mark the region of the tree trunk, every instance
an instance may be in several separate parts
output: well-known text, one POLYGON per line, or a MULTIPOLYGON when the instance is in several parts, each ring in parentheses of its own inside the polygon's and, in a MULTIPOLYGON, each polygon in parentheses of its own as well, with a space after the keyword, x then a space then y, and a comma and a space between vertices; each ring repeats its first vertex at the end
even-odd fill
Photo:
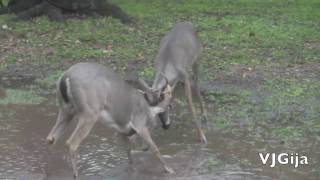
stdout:
MULTIPOLYGON (((68 13, 75 13, 87 15, 98 16, 96 15, 105 16, 111 16, 120 19, 122 23, 131 23, 131 19, 129 17, 119 6, 112 4, 105 0, 88 0, 90 6, 86 6, 82 8, 71 9, 70 7, 63 3, 59 5, 59 1, 55 0, 10 0, 7 6, 0 8, 0 14, 13 13, 17 15, 18 19, 27 20, 31 19, 35 17, 43 15, 47 15, 50 20, 57 21, 63 21, 64 19, 63 14, 68 13)), ((81 3, 80 0, 68 0, 70 5, 74 1, 74 3, 81 3)), ((0 0, 1 4, 3 0, 0 0)))

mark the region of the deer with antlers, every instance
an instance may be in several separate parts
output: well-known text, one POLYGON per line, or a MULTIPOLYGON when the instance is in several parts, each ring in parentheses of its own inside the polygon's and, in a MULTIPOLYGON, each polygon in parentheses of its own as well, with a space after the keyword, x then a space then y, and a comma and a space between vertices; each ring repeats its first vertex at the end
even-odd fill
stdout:
MULTIPOLYGON (((78 63, 66 71, 58 81, 57 86, 57 93, 59 104, 59 113, 55 124, 47 137, 47 142, 52 145, 61 137, 69 124, 73 121, 77 121, 76 127, 66 143, 70 152, 74 177, 78 177, 77 163, 77 150, 81 142, 86 138, 97 121, 99 121, 117 131, 126 143, 129 137, 135 134, 143 140, 163 165, 165 172, 170 173, 174 172, 166 163, 160 154, 158 148, 150 136, 149 127, 153 125, 159 113, 163 113, 170 102, 172 89, 168 83, 164 85, 160 100, 154 105, 149 105, 142 93, 129 85, 110 69, 101 65, 93 63, 78 63)), ((130 164, 132 162, 130 146, 127 146, 127 153, 130 164)), ((170 122, 166 122, 160 121, 165 124, 162 126, 168 126, 170 122)))
MULTIPOLYGON (((146 82, 139 78, 139 83, 142 89, 146 92, 145 97, 151 105, 157 104, 161 99, 161 95, 167 85, 167 79, 174 90, 178 82, 183 82, 185 87, 185 92, 192 115, 194 123, 198 133, 199 138, 202 143, 207 144, 207 139, 201 128, 200 124, 197 120, 197 115, 192 96, 191 78, 188 72, 188 68, 192 68, 193 73, 194 87, 197 98, 199 99, 202 116, 204 120, 208 119, 206 113, 198 84, 199 66, 198 58, 200 46, 194 29, 192 23, 188 22, 179 22, 166 35, 161 41, 160 46, 155 61, 154 67, 156 72, 155 77, 151 88, 146 82)), ((167 106, 164 112, 159 113, 159 118, 165 122, 170 122, 169 117, 169 110, 167 106)))

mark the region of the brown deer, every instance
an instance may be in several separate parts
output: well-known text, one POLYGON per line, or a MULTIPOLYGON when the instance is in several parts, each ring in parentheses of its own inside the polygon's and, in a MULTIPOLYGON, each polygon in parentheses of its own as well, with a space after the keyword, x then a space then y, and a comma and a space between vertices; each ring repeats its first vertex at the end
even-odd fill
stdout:
MULTIPOLYGON (((178 82, 184 82, 185 88, 185 92, 191 112, 193 117, 193 121, 197 130, 201 143, 207 144, 206 137, 201 128, 200 124, 197 120, 196 110, 193 103, 191 85, 188 69, 192 67, 195 91, 200 103, 200 107, 203 118, 207 118, 203 102, 198 85, 199 63, 198 65, 199 45, 194 28, 190 22, 181 22, 176 24, 170 32, 161 40, 160 47, 156 57, 154 67, 156 72, 152 87, 150 87, 142 80, 139 81, 142 88, 146 93, 145 97, 151 105, 157 104, 161 98, 161 94, 166 86, 166 78, 168 79, 169 83, 174 89, 178 82)), ((159 118, 165 122, 170 122, 168 114, 169 109, 167 107, 165 112, 160 113, 159 118)))
MULTIPOLYGON (((156 105, 150 106, 143 96, 141 92, 130 86, 110 69, 101 65, 93 63, 78 63, 65 72, 59 80, 57 86, 57 93, 59 104, 59 113, 55 124, 47 138, 48 144, 54 144, 61 136, 71 121, 78 121, 75 129, 66 143, 70 152, 74 177, 78 177, 78 172, 76 162, 78 146, 88 135, 96 122, 100 121, 108 127, 115 129, 126 143, 129 137, 135 134, 143 140, 163 165, 165 172, 172 173, 174 172, 166 163, 162 157, 156 145, 151 138, 148 127, 152 126, 155 122, 157 115, 165 111, 165 108, 169 105, 171 97, 171 88, 169 84, 164 84, 165 88, 161 95, 161 99, 156 105)), ((131 152, 131 148, 127 145, 127 152, 129 163, 132 163, 131 152)), ((170 122, 162 122, 167 124, 170 122)))

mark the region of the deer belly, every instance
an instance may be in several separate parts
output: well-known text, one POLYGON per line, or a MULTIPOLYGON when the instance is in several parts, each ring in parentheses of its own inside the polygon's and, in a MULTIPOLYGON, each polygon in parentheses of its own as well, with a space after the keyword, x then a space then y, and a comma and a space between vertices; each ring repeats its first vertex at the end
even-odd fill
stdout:
POLYGON ((128 124, 124 127, 120 127, 116 122, 114 118, 112 117, 110 113, 106 111, 102 111, 100 114, 100 120, 106 127, 111 128, 121 133, 125 134, 131 130, 130 125, 128 124))

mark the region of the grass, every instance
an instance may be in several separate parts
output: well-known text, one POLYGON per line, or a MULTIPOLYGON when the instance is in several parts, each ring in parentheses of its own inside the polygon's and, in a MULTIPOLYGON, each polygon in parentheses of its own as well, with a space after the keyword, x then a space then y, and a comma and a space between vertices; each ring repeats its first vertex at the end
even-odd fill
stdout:
POLYGON ((288 78, 281 78, 277 77, 259 84, 259 88, 255 89, 240 88, 225 88, 221 91, 214 90, 206 95, 207 101, 211 102, 212 106, 215 107, 214 113, 215 119, 215 123, 211 124, 213 128, 228 132, 233 132, 237 135, 237 131, 249 131, 250 136, 254 138, 267 137, 272 139, 293 140, 310 137, 319 137, 319 132, 318 126, 320 122, 319 117, 319 99, 320 95, 318 89, 320 88, 320 84, 318 80, 288 78), (261 126, 265 129, 260 131, 261 126))
POLYGON ((140 1, 128 1, 113 0, 118 4, 135 19, 137 26, 124 26, 117 20, 110 18, 103 18, 97 19, 87 18, 86 20, 70 19, 65 23, 57 23, 48 21, 45 17, 38 18, 31 22, 14 22, 10 21, 11 16, 1 16, 0 25, 6 25, 12 30, 2 30, 0 34, 6 38, 1 39, 4 43, 11 37, 15 37, 15 41, 27 40, 27 42, 18 42, 18 47, 29 46, 30 50, 18 52, 6 51, 0 55, 6 59, 2 66, 12 63, 18 58, 22 58, 28 61, 40 61, 50 64, 57 61, 73 60, 78 61, 84 58, 112 57, 121 63, 138 59, 143 54, 147 65, 151 64, 159 44, 160 39, 176 22, 185 20, 192 21, 198 29, 203 48, 201 60, 205 64, 212 65, 212 63, 225 67, 231 64, 257 64, 280 63, 288 64, 305 63, 310 63, 318 61, 319 49, 306 49, 304 44, 312 42, 319 43, 320 37, 319 24, 317 20, 320 16, 318 9, 319 5, 318 1, 268 1, 264 2, 251 0, 231 1, 212 1, 208 0, 194 1, 140 1), (107 47, 112 47, 112 51, 106 51, 107 47), (43 52, 33 52, 39 49, 43 52))
POLYGON ((62 74, 64 72, 60 70, 57 71, 56 71, 45 78, 43 79, 38 79, 37 78, 36 83, 39 85, 44 88, 49 89, 55 89, 56 82, 62 74))
POLYGON ((0 105, 6 105, 10 104, 21 105, 25 105, 40 104, 44 99, 36 94, 33 90, 12 89, 11 89, 7 89, 6 92, 6 97, 2 99, 0 99, 0 105))

